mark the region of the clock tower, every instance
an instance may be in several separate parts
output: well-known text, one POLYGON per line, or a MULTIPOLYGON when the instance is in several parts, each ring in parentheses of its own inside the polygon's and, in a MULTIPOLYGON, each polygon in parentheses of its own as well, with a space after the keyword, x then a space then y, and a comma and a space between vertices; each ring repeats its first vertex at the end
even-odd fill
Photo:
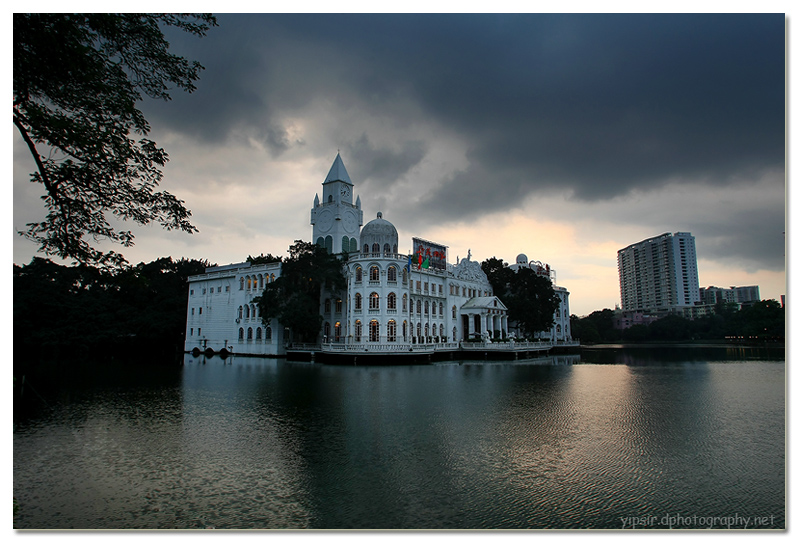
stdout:
POLYGON ((319 196, 315 194, 314 205, 311 211, 311 224, 313 228, 312 239, 319 245, 326 248, 331 254, 352 253, 359 251, 359 236, 360 228, 363 224, 363 213, 361 209, 360 196, 353 205, 353 184, 338 153, 323 184, 323 193, 321 202, 319 196))

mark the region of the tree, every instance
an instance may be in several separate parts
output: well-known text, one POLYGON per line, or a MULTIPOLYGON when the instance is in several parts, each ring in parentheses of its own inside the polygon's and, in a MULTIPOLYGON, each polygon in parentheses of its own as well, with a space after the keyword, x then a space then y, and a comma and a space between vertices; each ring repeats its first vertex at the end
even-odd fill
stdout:
POLYGON ((342 269, 342 262, 335 256, 328 253, 326 249, 315 244, 297 240, 289 249, 289 258, 283 260, 280 276, 273 282, 267 284, 262 295, 254 299, 264 324, 268 324, 270 319, 276 318, 293 332, 295 339, 301 342, 316 342, 323 319, 320 313, 320 302, 323 289, 334 296, 346 288, 346 282, 342 269))
POLYGON ((27 266, 13 266, 14 365, 24 364, 29 360, 52 357, 106 357, 130 354, 167 361, 183 348, 186 323, 187 281, 189 276, 203 273, 209 262, 201 260, 161 258, 150 263, 106 270, 86 265, 66 266, 35 256, 27 266))
POLYGON ((509 320, 516 322, 525 335, 532 335, 537 332, 548 330, 553 325, 555 311, 560 307, 560 298, 556 295, 549 278, 540 276, 528 268, 521 268, 515 272, 506 263, 494 257, 481 263, 481 268, 486 274, 495 294, 507 306, 509 320))
POLYGON ((274 256, 270 253, 265 256, 263 253, 256 257, 248 256, 246 261, 254 265, 262 264, 266 264, 278 262, 282 262, 282 258, 278 256, 274 256))
POLYGON ((198 231, 189 221, 191 214, 182 201, 167 192, 155 191, 162 178, 161 169, 169 159, 166 152, 146 137, 151 128, 136 104, 144 95, 169 101, 171 86, 192 93, 203 66, 170 53, 161 26, 173 27, 201 37, 217 22, 212 15, 72 14, 13 14, 13 122, 32 155, 36 167, 30 181, 44 185, 45 220, 29 224, 21 234, 39 244, 39 251, 84 263, 121 264, 126 260, 114 251, 102 252, 89 243, 107 239, 129 248, 133 243, 133 233, 112 227, 106 214, 143 225, 156 221, 168 230, 198 231))

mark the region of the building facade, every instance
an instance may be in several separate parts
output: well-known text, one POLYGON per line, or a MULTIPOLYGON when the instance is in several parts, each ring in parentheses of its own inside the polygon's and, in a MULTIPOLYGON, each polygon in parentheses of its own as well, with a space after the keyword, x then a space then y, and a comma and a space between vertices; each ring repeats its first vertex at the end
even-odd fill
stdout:
MULTIPOLYGON (((567 342, 572 340, 570 320, 569 301, 569 293, 566 288, 556 285, 556 272, 548 264, 533 260, 529 261, 527 255, 523 254, 518 254, 515 264, 509 266, 512 270, 516 271, 523 267, 531 269, 537 274, 550 280, 556 295, 559 297, 560 303, 553 316, 553 324, 550 330, 537 333, 537 338, 551 340, 559 342, 567 342)), ((514 332, 519 335, 519 330, 514 326, 514 332)))
POLYGON ((618 251, 618 267, 622 310, 628 312, 638 312, 662 314, 679 311, 683 308, 694 305, 700 301, 700 297, 695 240, 691 234, 686 232, 677 232, 673 234, 668 233, 636 243, 618 251))
MULTIPOLYGON (((322 198, 315 194, 310 216, 313 241, 344 260, 347 289, 338 295, 323 292, 319 306, 323 321, 318 341, 323 344, 345 346, 352 349, 401 351, 407 347, 425 345, 458 347, 460 342, 506 339, 510 331, 506 306, 492 293, 492 288, 479 263, 471 259, 471 253, 454 264, 448 263, 446 246, 418 238, 412 238, 413 252, 400 254, 397 229, 379 213, 364 226, 360 195, 354 202, 354 186, 338 153, 322 187, 322 198)), ((283 355, 292 337, 275 319, 264 324, 253 299, 262 293, 266 285, 280 277, 280 262, 255 265, 248 262, 208 268, 204 274, 190 277, 185 351, 195 350, 273 356, 283 355)), ((555 287, 561 301, 552 331, 540 335, 543 339, 571 340, 569 328, 569 294, 565 288, 555 287)))

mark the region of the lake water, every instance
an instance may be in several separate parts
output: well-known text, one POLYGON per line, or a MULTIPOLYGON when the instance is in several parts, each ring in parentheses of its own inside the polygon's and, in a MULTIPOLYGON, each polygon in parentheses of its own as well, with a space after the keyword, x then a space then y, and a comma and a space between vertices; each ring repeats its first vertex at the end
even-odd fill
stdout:
POLYGON ((511 362, 460 362, 422 366, 342 367, 267 359, 186 357, 184 365, 167 367, 148 364, 53 364, 44 372, 28 374, 22 398, 15 406, 14 457, 15 528, 44 529, 237 529, 340 528, 439 529, 614 528, 744 528, 781 529, 785 527, 785 367, 783 351, 740 349, 589 349, 580 355, 511 362))

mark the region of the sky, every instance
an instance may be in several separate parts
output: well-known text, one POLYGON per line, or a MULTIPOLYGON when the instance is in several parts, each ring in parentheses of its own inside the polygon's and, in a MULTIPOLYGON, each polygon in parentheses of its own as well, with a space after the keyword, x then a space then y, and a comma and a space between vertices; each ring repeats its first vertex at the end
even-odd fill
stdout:
MULTIPOLYGON (((399 230, 401 252, 410 251, 414 235, 446 245, 450 263, 471 253, 473 261, 497 257, 513 265, 518 253, 552 266, 557 284, 570 291, 570 312, 580 316, 620 304, 617 250, 665 232, 690 232, 696 240, 700 286, 759 285, 762 298, 777 298, 786 293, 786 17, 782 14, 710 14, 279 14, 217 15, 219 25, 201 39, 170 32, 172 51, 205 65, 195 93, 174 92, 170 102, 143 101, 140 106, 153 128, 149 136, 170 153, 161 187, 184 201, 199 232, 192 235, 150 227, 134 227, 135 247, 100 246, 122 252, 132 264, 165 256, 205 259, 217 264, 239 262, 261 253, 285 256, 293 240, 311 241, 310 210, 333 161, 339 152, 362 203, 365 224, 379 212, 399 230)), ((17 134, 13 135, 13 232, 44 217, 40 188, 27 180, 34 164, 17 134)), ((13 233, 13 260, 22 266, 37 254, 35 245, 13 233)))

